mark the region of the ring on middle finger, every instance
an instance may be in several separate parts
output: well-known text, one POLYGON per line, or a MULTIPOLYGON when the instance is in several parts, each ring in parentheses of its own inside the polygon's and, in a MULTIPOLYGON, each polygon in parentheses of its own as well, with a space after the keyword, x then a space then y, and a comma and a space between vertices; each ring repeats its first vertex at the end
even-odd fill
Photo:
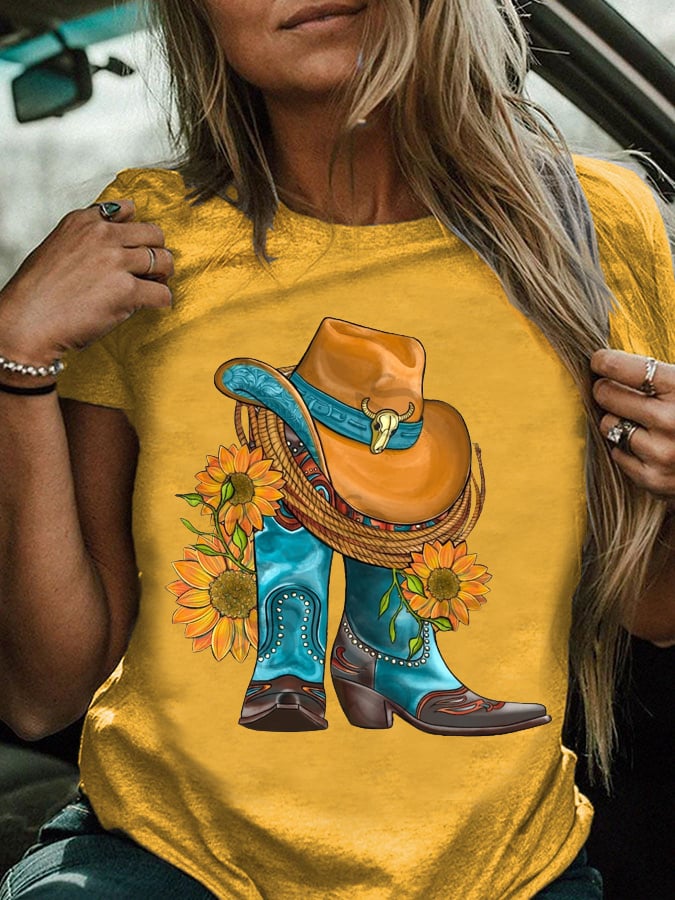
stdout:
POLYGON ((638 390, 649 397, 654 397, 657 393, 654 383, 654 377, 659 363, 655 358, 647 357, 645 361, 645 377, 638 390))
POLYGON ((626 453, 630 453, 630 441, 634 433, 640 426, 632 420, 623 418, 619 420, 615 425, 610 428, 605 438, 611 446, 617 448, 626 453))
POLYGON ((144 274, 144 277, 151 275, 154 271, 156 264, 156 253, 152 247, 146 246, 145 248, 149 255, 149 263, 148 268, 144 274))

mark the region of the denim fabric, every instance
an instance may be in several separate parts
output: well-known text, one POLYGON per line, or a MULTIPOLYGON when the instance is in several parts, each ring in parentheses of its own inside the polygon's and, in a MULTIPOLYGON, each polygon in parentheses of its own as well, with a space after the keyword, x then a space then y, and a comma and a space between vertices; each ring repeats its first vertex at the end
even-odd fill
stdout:
MULTIPOLYGON (((80 900, 84 895, 99 900, 168 900, 173 897, 182 900, 214 900, 214 895, 192 878, 163 860, 146 851, 127 838, 104 830, 85 797, 81 797, 62 810, 44 825, 38 836, 38 841, 8 873, 0 886, 0 900, 80 900)), ((583 848, 575 861, 558 879, 536 895, 536 900, 603 900, 602 879, 598 871, 587 865, 586 853, 583 848)))
POLYGON ((579 854, 568 868, 557 879, 535 895, 535 900, 589 900, 603 900, 603 881, 600 872, 596 869, 588 865, 586 849, 582 848, 579 854))
POLYGON ((99 900, 167 900, 174 897, 183 900, 214 900, 214 895, 189 876, 170 864, 148 852, 127 838, 103 829, 86 799, 82 796, 62 810, 42 827, 36 843, 6 875, 0 887, 0 900, 79 900, 84 896, 99 900))

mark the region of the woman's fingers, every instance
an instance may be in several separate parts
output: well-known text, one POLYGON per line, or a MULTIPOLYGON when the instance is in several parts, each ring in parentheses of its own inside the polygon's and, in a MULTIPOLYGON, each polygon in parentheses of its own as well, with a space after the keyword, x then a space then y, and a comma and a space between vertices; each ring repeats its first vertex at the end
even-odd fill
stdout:
POLYGON ((595 353, 591 360, 591 369, 601 377, 593 385, 593 395, 604 414, 599 422, 600 431, 609 442, 611 455, 619 467, 639 486, 660 497, 672 499, 675 495, 675 365, 656 361, 648 357, 612 350, 602 350, 595 353))
MULTIPOLYGON (((650 358, 617 350, 603 349, 595 352, 591 358, 591 370, 597 374, 648 396, 650 396, 640 389, 646 387, 645 382, 652 368, 649 364, 650 358)), ((657 397, 675 393, 675 365, 659 361, 651 373, 650 381, 657 397)))
POLYGON ((128 271, 137 277, 158 280, 163 280, 171 277, 174 273, 173 257, 170 251, 162 247, 145 245, 126 249, 125 254, 128 261, 128 271))

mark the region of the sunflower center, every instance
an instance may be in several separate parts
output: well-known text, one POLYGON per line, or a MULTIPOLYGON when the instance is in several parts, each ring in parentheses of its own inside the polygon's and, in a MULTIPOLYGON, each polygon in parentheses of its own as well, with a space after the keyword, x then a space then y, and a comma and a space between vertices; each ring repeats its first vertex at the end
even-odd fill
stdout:
POLYGON ((256 603, 256 593, 255 578, 254 574, 238 571, 227 571, 217 576, 211 583, 209 587, 210 604, 222 615, 234 618, 247 618, 256 603))
POLYGON ((455 572, 447 568, 440 568, 432 571, 428 579, 428 591, 438 600, 447 600, 457 596, 460 588, 460 581, 455 572))
POLYGON ((253 500, 255 493, 255 487, 253 481, 246 473, 234 473, 229 476, 229 481, 235 491, 229 501, 233 504, 244 504, 253 500))

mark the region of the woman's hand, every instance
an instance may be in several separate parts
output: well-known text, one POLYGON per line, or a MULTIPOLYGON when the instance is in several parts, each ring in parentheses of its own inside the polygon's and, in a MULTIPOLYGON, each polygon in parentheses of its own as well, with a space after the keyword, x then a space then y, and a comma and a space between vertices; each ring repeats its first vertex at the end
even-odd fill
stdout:
POLYGON ((35 365, 47 365, 67 350, 80 348, 102 336, 142 307, 166 307, 171 305, 171 293, 165 282, 173 273, 173 256, 165 247, 163 231, 156 224, 135 222, 133 200, 118 200, 121 208, 110 221, 103 218, 97 205, 68 213, 48 236, 26 259, 0 294, 0 353, 7 358, 35 365), (153 253, 154 263, 150 272, 153 253))
POLYGON ((620 420, 626 419, 639 426, 632 435, 625 450, 612 446, 611 454, 617 464, 637 485, 675 505, 675 365, 659 362, 653 375, 654 397, 640 390, 647 376, 647 361, 645 357, 616 350, 603 349, 594 353, 591 359, 591 370, 601 377, 594 383, 593 396, 605 413, 600 422, 600 430, 605 437, 620 420))

